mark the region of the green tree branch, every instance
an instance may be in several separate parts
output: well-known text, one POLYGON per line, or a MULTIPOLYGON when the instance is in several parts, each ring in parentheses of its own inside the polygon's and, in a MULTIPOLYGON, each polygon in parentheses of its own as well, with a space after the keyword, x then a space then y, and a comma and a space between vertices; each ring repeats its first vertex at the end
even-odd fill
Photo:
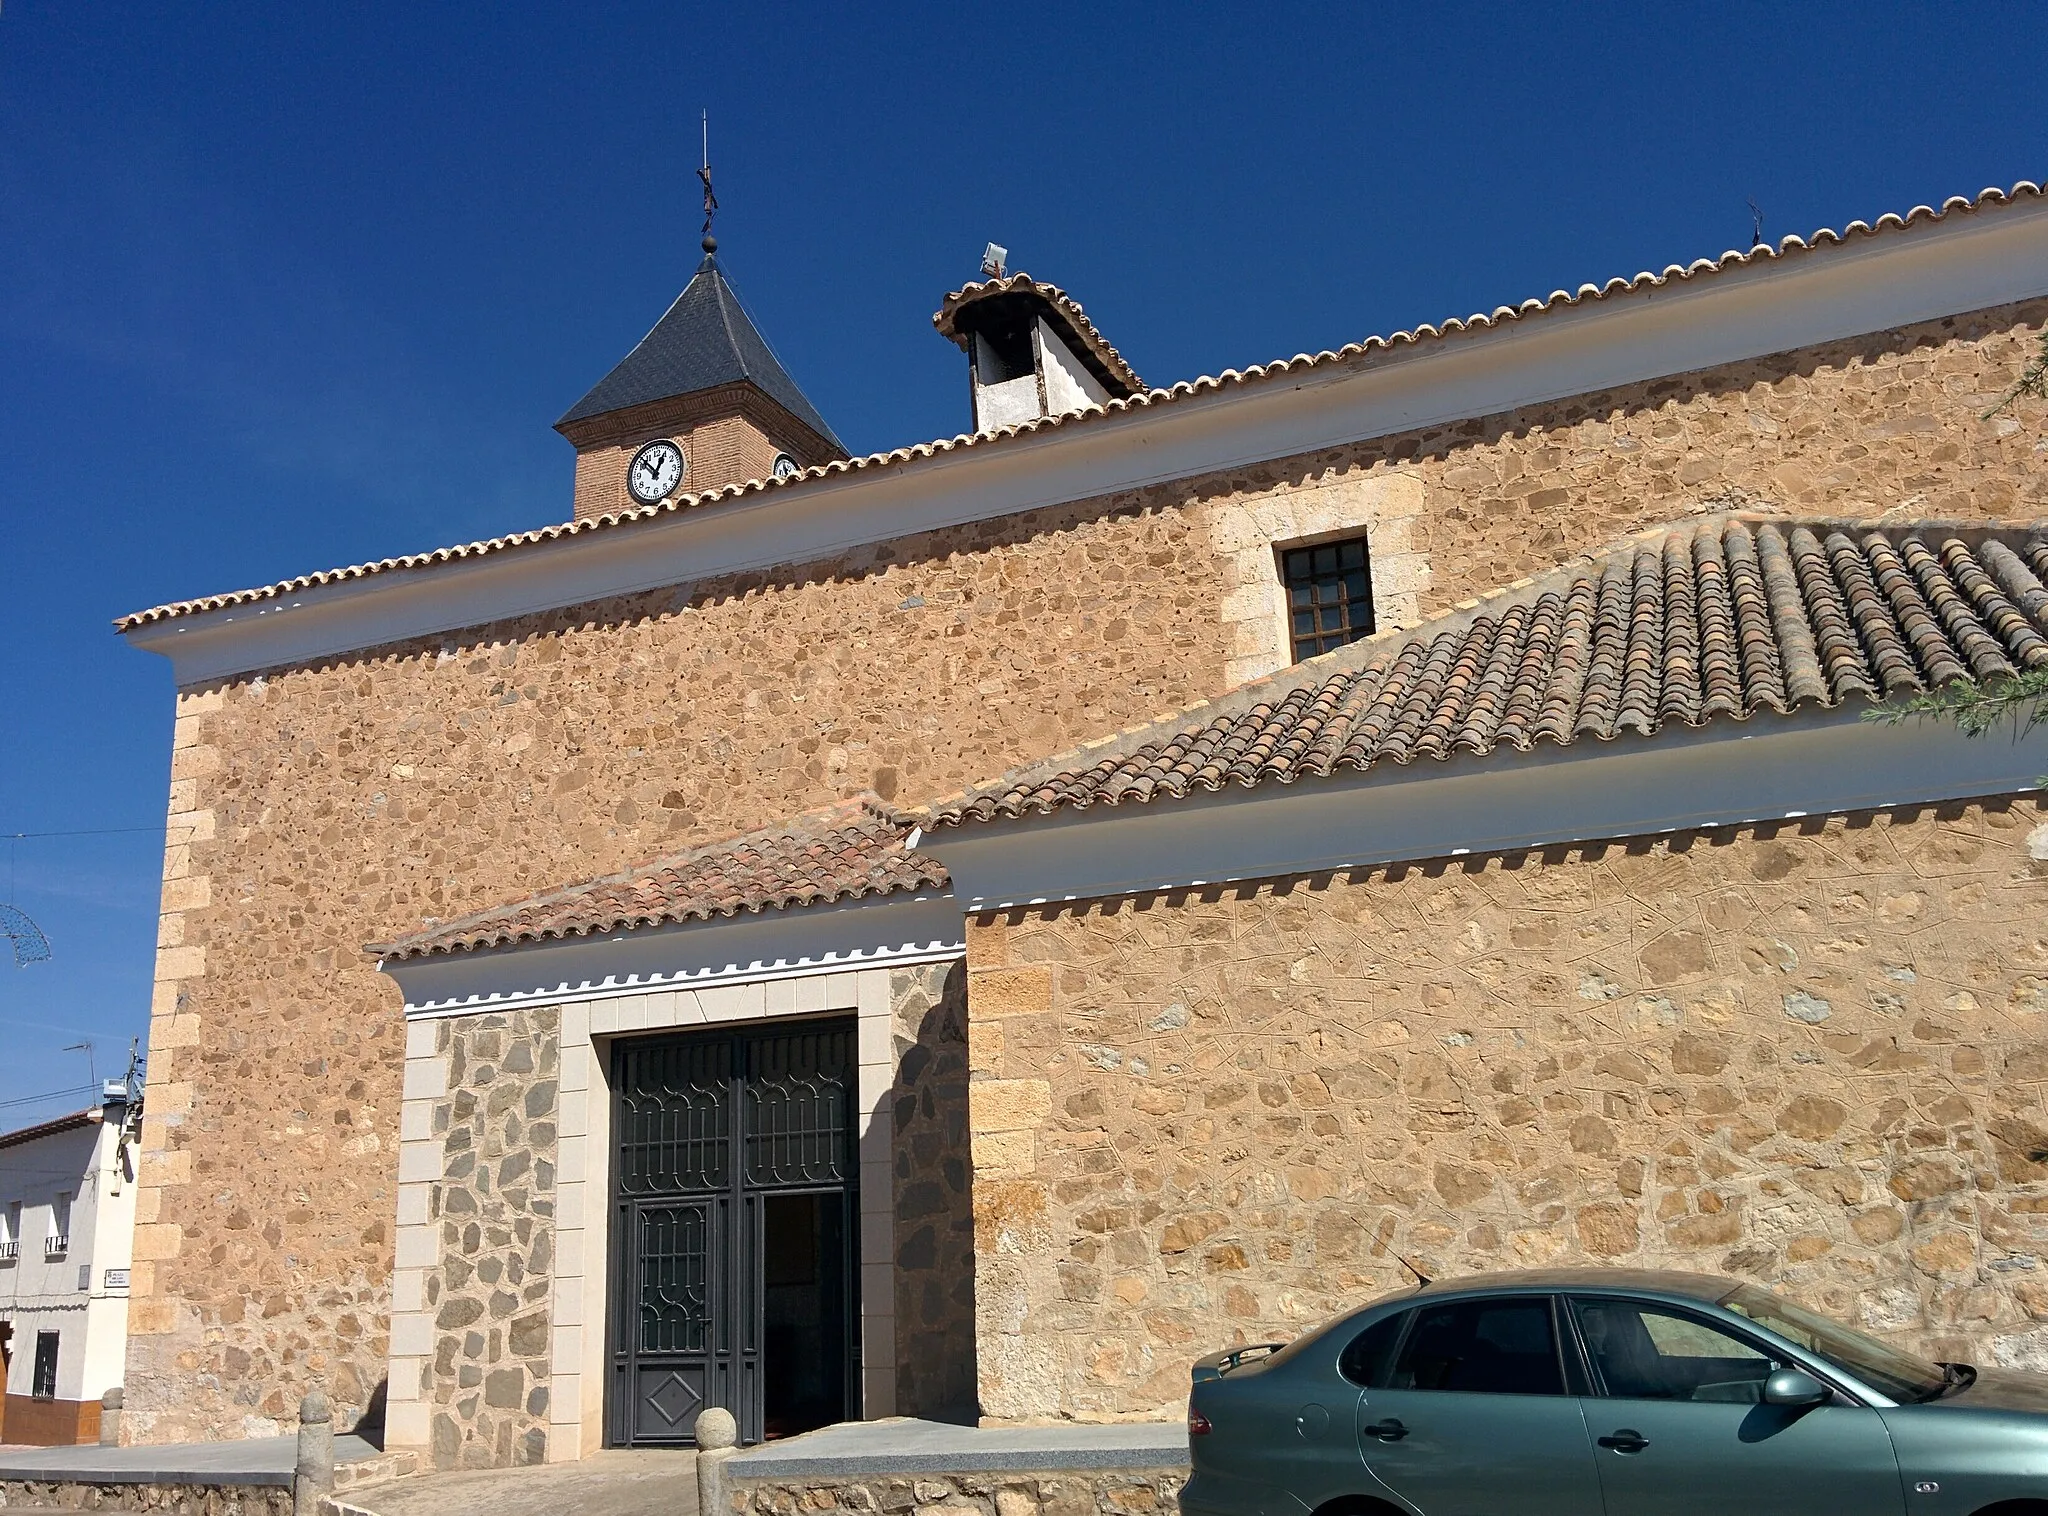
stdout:
POLYGON ((2008 409, 2024 394, 2048 401, 2048 331, 2044 329, 2037 354, 1995 404, 1982 413, 1981 419, 1989 420, 2008 409))
MULTIPOLYGON (((1910 720, 1927 719, 1951 721, 1966 737, 1982 737, 2010 723, 2017 740, 2048 724, 2048 668, 2036 668, 1982 682, 1959 681, 1869 710, 1864 719, 1894 725, 1910 720)), ((2048 785, 2048 776, 2037 782, 2048 785)))

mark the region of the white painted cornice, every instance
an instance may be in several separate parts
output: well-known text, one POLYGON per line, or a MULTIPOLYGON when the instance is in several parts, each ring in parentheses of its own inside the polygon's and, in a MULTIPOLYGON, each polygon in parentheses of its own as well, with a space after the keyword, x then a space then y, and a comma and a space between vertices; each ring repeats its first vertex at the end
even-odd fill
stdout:
POLYGON ((947 865, 960 909, 971 912, 1320 873, 1348 868, 1517 853, 1553 845, 1583 844, 2028 791, 2048 769, 2048 731, 2019 742, 2005 736, 1968 740, 1943 723, 1878 726, 1839 714, 1714 723, 1700 730, 1544 749, 1377 768, 1365 774, 1225 790, 1199 799, 1157 801, 942 828, 922 835, 918 845, 947 865))
POLYGON ((1558 306, 1537 315, 1061 424, 1038 432, 877 465, 672 515, 412 568, 392 568, 259 600, 138 624, 125 633, 135 645, 171 657, 180 688, 714 576, 807 562, 918 533, 1302 454, 2048 295, 2048 201, 2036 199, 1779 259, 1751 261, 1707 275, 1558 306))
POLYGON ((821 907, 766 911, 728 918, 388 961, 379 966, 400 985, 409 1019, 472 1014, 494 1010, 802 977, 957 958, 964 952, 963 917, 950 895, 897 895, 821 907))

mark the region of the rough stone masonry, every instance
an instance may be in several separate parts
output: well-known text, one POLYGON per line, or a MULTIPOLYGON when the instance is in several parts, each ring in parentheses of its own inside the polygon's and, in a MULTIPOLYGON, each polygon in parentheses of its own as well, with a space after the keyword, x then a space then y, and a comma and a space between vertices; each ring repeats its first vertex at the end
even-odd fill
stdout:
MULTIPOLYGON (((2035 302, 862 549, 841 558, 657 591, 181 690, 175 736, 135 1255, 126 1437, 140 1441, 274 1434, 309 1382, 328 1384, 341 1426, 370 1407, 386 1363, 402 1035, 395 991, 361 958, 360 944, 860 791, 914 802, 1214 693, 1286 656, 1265 566, 1272 541, 1363 527, 1374 533, 1383 624, 1398 624, 1709 500, 1736 498, 1810 512, 2031 518, 2048 515, 2048 475, 2032 433, 1980 414, 2026 361, 2048 306, 2035 302)), ((1074 1410, 1163 1403, 1154 1368, 1106 1360, 1060 1390, 1074 1410)), ((1102 1300, 1060 1297, 1061 1341, 1090 1342, 1118 1287, 1101 1262, 1075 1262, 1074 1292, 1100 1273, 1102 1300)), ((1235 1171, 1287 1149, 1282 1134, 1248 1130, 1235 1171)), ((1506 1186, 1519 1161, 1476 1152, 1460 1162, 1506 1186)), ((1052 1310, 1051 1298, 1013 1292, 989 1311, 1052 1310)), ((1430 1009, 1400 1004, 1374 1013, 1410 1025, 1430 1009)), ((1206 1270, 1214 1247, 1190 1244, 1188 1271, 1206 1270)), ((1261 1320, 1282 1296, 1253 1290, 1261 1320)))
POLYGON ((1410 1281, 1397 1255, 1436 1275, 1584 1260, 1737 1274, 1783 1284, 1805 1301, 1933 1355, 2048 1370, 2048 802, 2029 796, 1011 911, 971 922, 969 989, 981 1396, 995 1418, 1160 1419, 1184 1405, 1189 1358, 1234 1341, 1275 1340, 1410 1281))

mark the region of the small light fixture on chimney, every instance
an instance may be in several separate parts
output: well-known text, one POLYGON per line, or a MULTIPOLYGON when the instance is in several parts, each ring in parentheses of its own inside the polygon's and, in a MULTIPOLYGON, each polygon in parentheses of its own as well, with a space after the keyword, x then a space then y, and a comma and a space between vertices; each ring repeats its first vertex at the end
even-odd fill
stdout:
POLYGON ((981 270, 984 276, 993 279, 999 279, 1005 276, 1008 249, 992 241, 986 245, 981 264, 981 270))

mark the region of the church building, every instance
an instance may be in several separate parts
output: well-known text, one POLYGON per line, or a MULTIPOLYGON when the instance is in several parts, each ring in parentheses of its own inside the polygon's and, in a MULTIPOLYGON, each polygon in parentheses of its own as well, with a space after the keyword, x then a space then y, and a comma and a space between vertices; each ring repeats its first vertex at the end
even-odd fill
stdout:
POLYGON ((1943 722, 1865 719, 1909 694, 2048 667, 2048 411, 2009 392, 2048 330, 2048 198, 2029 185, 1166 387, 1147 383, 1063 289, 1000 267, 942 299, 934 324, 969 371, 969 431, 854 458, 739 303, 714 246, 654 330, 558 422, 577 462, 559 525, 139 611, 118 630, 176 668, 177 711, 133 1268, 124 1434, 140 1442, 270 1435, 309 1385, 440 1468, 574 1460, 606 1446, 688 1446, 700 1409, 730 1407, 748 1441, 890 1414, 992 1422, 1175 1420, 1197 1354, 1291 1335, 1412 1276, 1570 1263, 1689 1268, 1753 1279, 1937 1357, 2048 1365, 2048 735, 1971 740, 1943 722))

